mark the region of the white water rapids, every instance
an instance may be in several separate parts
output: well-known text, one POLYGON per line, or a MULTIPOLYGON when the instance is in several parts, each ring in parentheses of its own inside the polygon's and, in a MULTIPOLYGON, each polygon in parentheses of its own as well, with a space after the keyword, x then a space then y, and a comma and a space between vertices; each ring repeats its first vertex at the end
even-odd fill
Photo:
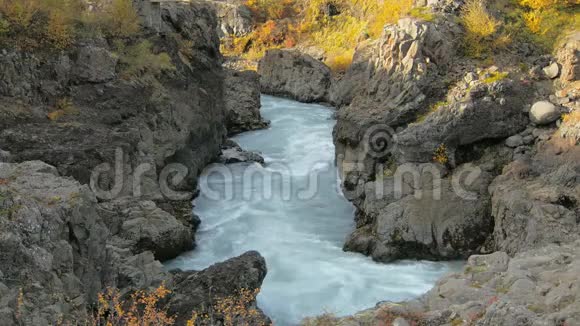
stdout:
POLYGON ((353 207, 340 193, 334 159, 334 146, 332 140, 333 110, 323 106, 302 103, 266 96, 262 97, 262 115, 273 122, 270 129, 245 133, 234 139, 246 150, 261 152, 266 160, 266 166, 243 164, 228 165, 228 173, 223 173, 223 166, 210 168, 201 176, 201 184, 207 187, 195 201, 195 213, 201 217, 202 223, 197 238, 198 248, 167 263, 167 268, 179 268, 185 270, 198 270, 239 255, 249 250, 258 250, 265 258, 269 269, 258 299, 258 305, 279 325, 297 325, 302 318, 328 312, 340 315, 351 314, 386 300, 398 301, 416 297, 428 291, 439 277, 456 268, 456 263, 443 263, 408 261, 394 264, 379 264, 360 254, 342 252, 345 237, 354 229, 353 207), (271 177, 270 182, 263 182, 261 176, 271 177))

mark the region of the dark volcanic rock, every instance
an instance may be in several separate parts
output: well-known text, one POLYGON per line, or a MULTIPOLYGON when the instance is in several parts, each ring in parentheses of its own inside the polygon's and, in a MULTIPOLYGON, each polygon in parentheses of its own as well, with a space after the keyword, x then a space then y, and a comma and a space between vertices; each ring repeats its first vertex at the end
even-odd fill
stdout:
MULTIPOLYGON (((242 290, 254 291, 260 287, 267 273, 266 263, 264 259, 259 253, 252 251, 246 253, 239 257, 231 259, 225 262, 216 264, 200 272, 188 272, 174 271, 174 291, 169 301, 169 312, 178 316, 177 324, 184 324, 191 316, 191 312, 195 311, 201 314, 206 313, 221 299, 237 297, 242 290)), ((244 324, 255 325, 266 325, 270 323, 268 318, 256 308, 256 301, 247 302, 246 310, 257 309, 258 314, 249 320, 244 320, 244 324)), ((213 316, 218 320, 223 317, 216 311, 213 316)))
POLYGON ((260 78, 258 74, 252 71, 245 71, 241 72, 227 69, 224 87, 225 102, 226 108, 226 125, 228 130, 228 134, 232 135, 247 131, 266 128, 270 123, 263 120, 260 111, 261 106, 260 95, 260 78))
POLYGON ((331 73, 329 68, 321 62, 308 55, 292 50, 276 50, 268 50, 263 58, 259 62, 258 72, 260 76, 261 88, 263 93, 288 97, 303 102, 329 102, 328 94, 331 83, 331 73))

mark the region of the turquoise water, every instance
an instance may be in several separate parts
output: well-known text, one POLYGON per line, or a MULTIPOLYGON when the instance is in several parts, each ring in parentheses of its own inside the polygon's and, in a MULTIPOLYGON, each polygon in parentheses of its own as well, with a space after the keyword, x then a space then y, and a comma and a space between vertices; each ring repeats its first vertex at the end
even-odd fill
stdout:
POLYGON ((377 302, 388 300, 398 301, 416 297, 428 291, 439 277, 456 268, 457 264, 428 262, 401 262, 394 264, 378 264, 363 255, 341 251, 345 238, 354 228, 353 219, 354 207, 341 195, 334 159, 334 146, 332 141, 333 109, 322 106, 302 103, 266 96, 262 96, 262 115, 272 122, 271 129, 245 133, 234 139, 245 149, 262 152, 267 166, 244 164, 211 167, 201 176, 202 192, 195 202, 195 213, 201 217, 202 224, 197 237, 198 248, 168 263, 167 267, 188 270, 198 270, 239 255, 249 250, 257 250, 266 258, 268 273, 258 299, 259 306, 279 325, 296 325, 302 318, 328 312, 343 316, 374 306, 377 302))

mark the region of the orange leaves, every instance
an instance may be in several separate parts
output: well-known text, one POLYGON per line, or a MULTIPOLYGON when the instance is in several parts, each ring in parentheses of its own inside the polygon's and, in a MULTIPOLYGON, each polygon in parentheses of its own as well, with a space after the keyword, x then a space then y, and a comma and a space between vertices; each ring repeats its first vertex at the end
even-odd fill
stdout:
MULTIPOLYGON (((127 299, 122 298, 119 290, 110 288, 98 295, 97 311, 90 325, 97 326, 169 326, 175 324, 175 318, 168 315, 166 311, 160 307, 160 302, 172 292, 162 285, 153 291, 138 291, 134 293, 127 299)), ((186 326, 194 326, 198 324, 206 325, 217 318, 222 320, 224 326, 243 326, 253 324, 253 319, 259 315, 253 304, 260 289, 251 290, 242 289, 235 296, 219 299, 210 309, 209 314, 199 314, 193 311, 190 319, 186 322, 186 326)))
POLYGON ((156 326, 173 325, 176 320, 172 317, 168 316, 167 312, 159 308, 159 302, 171 292, 162 284, 160 287, 151 292, 139 291, 133 293, 128 301, 122 301, 119 290, 108 288, 105 292, 98 295, 98 309, 93 321, 93 326, 156 326))

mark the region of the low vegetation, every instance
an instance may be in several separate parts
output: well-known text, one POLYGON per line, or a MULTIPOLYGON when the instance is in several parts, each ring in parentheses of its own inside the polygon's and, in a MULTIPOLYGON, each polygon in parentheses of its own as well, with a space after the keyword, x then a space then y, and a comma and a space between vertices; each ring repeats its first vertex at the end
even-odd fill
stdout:
POLYGON ((253 13, 256 24, 255 31, 246 36, 238 37, 232 36, 222 43, 222 51, 227 55, 241 56, 246 59, 255 60, 261 57, 267 49, 276 48, 291 48, 299 45, 303 47, 315 47, 323 51, 326 63, 336 72, 341 72, 347 69, 351 63, 355 48, 362 41, 379 37, 382 33, 385 24, 395 23, 401 18, 408 15, 425 20, 433 20, 434 16, 428 8, 412 9, 412 0, 394 0, 388 1, 364 0, 249 0, 246 3, 253 13))
POLYGON ((0 45, 15 47, 25 50, 48 49, 64 49, 70 46, 77 38, 97 36, 116 37, 129 37, 139 32, 139 18, 131 0, 113 0, 94 10, 90 10, 85 2, 81 0, 0 0, 0 45))
MULTIPOLYGON (((380 37, 386 24, 396 23, 400 18, 408 16, 425 21, 434 21, 438 16, 428 7, 413 7, 413 1, 407 0, 247 0, 246 3, 253 13, 256 27, 251 34, 239 37, 232 36, 223 41, 222 50, 226 55, 237 56, 250 60, 257 60, 270 48, 314 47, 322 52, 326 63, 336 72, 343 72, 351 63, 355 48, 363 41, 380 37)), ((488 59, 492 56, 506 50, 515 42, 532 42, 547 51, 551 51, 560 38, 569 30, 578 29, 580 25, 579 6, 575 5, 575 0, 467 0, 461 11, 459 20, 466 32, 463 41, 463 48, 466 55, 478 59, 488 59)))
MULTIPOLYGON (((118 290, 113 288, 108 289, 98 295, 98 301, 93 315, 87 324, 94 326, 146 326, 150 325, 161 326, 175 325, 177 316, 171 316, 162 304, 171 292, 163 284, 153 291, 138 291, 132 294, 128 298, 124 298, 118 290)), ((218 299, 206 312, 192 312, 186 324, 187 326, 220 324, 226 326, 243 325, 256 325, 252 322, 258 315, 257 308, 252 308, 252 304, 260 290, 241 289, 235 296, 218 299)))
POLYGON ((463 42, 465 54, 474 58, 486 58, 507 48, 514 42, 530 42, 535 44, 545 51, 552 51, 562 37, 572 30, 577 30, 580 26, 580 14, 578 6, 574 4, 572 0, 499 0, 495 1, 475 0, 468 0, 461 11, 461 22, 467 32, 463 42))

